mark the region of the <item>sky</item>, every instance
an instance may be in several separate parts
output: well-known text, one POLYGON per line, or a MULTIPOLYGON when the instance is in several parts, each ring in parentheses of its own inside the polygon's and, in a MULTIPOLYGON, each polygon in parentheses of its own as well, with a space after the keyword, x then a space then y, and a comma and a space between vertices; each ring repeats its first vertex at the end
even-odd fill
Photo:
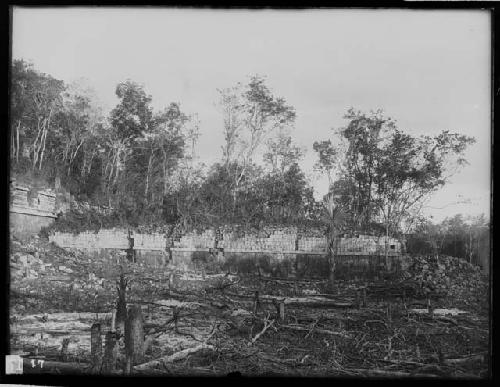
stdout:
POLYGON ((153 99, 153 106, 158 110, 177 101, 185 113, 198 113, 201 135, 195 151, 201 161, 209 165, 221 158, 223 140, 221 112, 216 108, 217 90, 247 82, 253 73, 265 76, 267 85, 275 95, 283 97, 296 109, 297 117, 292 133, 294 141, 306 151, 301 166, 310 178, 318 198, 327 192, 327 181, 312 170, 317 157, 311 147, 315 140, 334 139, 332 130, 345 126, 344 114, 351 107, 367 112, 380 109, 397 121, 398 127, 414 135, 434 135, 443 130, 474 136, 477 142, 465 153, 469 164, 428 202, 423 212, 438 221, 455 214, 476 215, 490 212, 491 126, 491 52, 490 15, 487 11, 441 10, 272 10, 215 10, 160 8, 29 8, 15 7, 13 11, 12 58, 31 61, 37 70, 68 82, 84 77, 92 85, 106 110, 112 109, 118 103, 114 89, 118 83, 129 79, 142 84, 153 99))

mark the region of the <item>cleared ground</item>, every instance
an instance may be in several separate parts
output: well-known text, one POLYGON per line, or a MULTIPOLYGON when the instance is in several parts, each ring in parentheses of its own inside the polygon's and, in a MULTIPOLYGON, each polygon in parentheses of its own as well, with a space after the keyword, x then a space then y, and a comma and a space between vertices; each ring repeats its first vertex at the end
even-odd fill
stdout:
MULTIPOLYGON (((58 248, 39 238, 27 242, 11 241, 10 333, 11 353, 21 353, 28 365, 32 359, 44 360, 43 367, 24 367, 28 372, 71 373, 90 372, 90 328, 93 322, 100 321, 105 331, 110 329, 112 309, 116 306, 116 281, 121 270, 130 281, 127 303, 141 305, 144 318, 146 351, 144 358, 132 371, 137 374, 194 375, 223 375, 238 371, 243 375, 325 376, 358 377, 426 377, 487 378, 489 365, 489 328, 488 285, 486 279, 462 292, 452 292, 448 295, 423 289, 414 274, 375 282, 339 281, 332 290, 325 281, 265 278, 256 276, 221 273, 179 272, 167 267, 163 270, 130 264, 120 259, 104 261, 58 248), (67 351, 63 356, 61 349, 64 338, 70 339, 67 351)), ((121 341, 116 372, 120 374, 125 362, 121 341)))

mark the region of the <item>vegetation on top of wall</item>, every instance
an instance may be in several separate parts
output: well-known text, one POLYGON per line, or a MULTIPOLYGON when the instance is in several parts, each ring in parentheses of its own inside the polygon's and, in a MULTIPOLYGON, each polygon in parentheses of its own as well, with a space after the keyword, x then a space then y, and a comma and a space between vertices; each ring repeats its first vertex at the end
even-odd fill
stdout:
MULTIPOLYGON (((278 225, 314 227, 324 224, 324 203, 315 199, 311 179, 299 165, 307 150, 293 141, 293 130, 297 113, 287 100, 269 88, 266 78, 258 75, 250 76, 248 82, 218 90, 217 106, 222 119, 221 130, 223 134, 222 157, 210 166, 198 162, 195 151, 202 124, 195 113, 189 114, 181 109, 180 103, 174 101, 158 111, 153 109, 153 99, 141 84, 128 80, 119 83, 114 90, 119 103, 109 112, 104 112, 93 88, 84 82, 66 83, 36 70, 33 65, 22 60, 13 60, 11 72, 11 135, 10 139, 11 171, 53 184, 57 181, 78 200, 99 207, 105 206, 112 212, 104 215, 88 209, 62 215, 50 229, 71 232, 116 227, 169 231, 171 223, 184 232, 236 224, 243 229, 257 229, 264 225, 278 225)), ((444 185, 451 175, 466 163, 464 152, 475 139, 445 130, 435 136, 414 136, 397 127, 397 122, 380 111, 366 113, 350 108, 345 115, 346 126, 334 132, 334 137, 311 143, 318 157, 315 169, 329 178, 329 188, 346 230, 395 236, 406 234, 403 225, 412 224, 426 198, 444 185)))

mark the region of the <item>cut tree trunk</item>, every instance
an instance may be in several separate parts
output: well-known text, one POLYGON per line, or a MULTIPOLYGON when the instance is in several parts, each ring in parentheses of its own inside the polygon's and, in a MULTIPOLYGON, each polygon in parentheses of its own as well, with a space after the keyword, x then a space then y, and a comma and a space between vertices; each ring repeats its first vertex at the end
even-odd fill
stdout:
POLYGON ((144 339, 143 318, 140 306, 135 305, 130 307, 125 326, 125 349, 127 357, 127 373, 130 373, 131 367, 136 364, 142 361, 144 354, 144 339))
POLYGON ((91 328, 91 362, 93 371, 99 371, 100 369, 102 358, 102 343, 101 328, 101 324, 97 323, 94 323, 91 328))
POLYGON ((118 353, 118 349, 116 337, 116 332, 108 332, 106 335, 105 349, 102 370, 103 373, 111 373, 115 370, 116 366, 116 361, 118 353))

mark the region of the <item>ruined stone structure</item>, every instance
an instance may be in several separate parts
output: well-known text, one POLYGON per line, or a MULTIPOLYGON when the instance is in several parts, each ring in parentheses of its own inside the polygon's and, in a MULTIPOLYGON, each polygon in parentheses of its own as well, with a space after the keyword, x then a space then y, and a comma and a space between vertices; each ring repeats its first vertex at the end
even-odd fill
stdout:
MULTIPOLYGON (((104 230, 74 234, 57 232, 49 236, 50 240, 61 247, 82 250, 99 255, 106 254, 111 250, 129 250, 129 236, 134 240, 133 245, 137 262, 155 266, 172 265, 182 268, 190 268, 204 262, 214 260, 229 269, 242 270, 250 270, 257 263, 262 270, 272 271, 276 275, 285 275, 303 272, 313 276, 327 271, 327 242, 325 237, 302 235, 295 227, 266 227, 258 232, 238 233, 228 226, 222 230, 208 229, 200 233, 194 232, 186 233, 172 243, 164 234, 152 234, 132 233, 128 230, 120 229, 104 230)), ((386 245, 384 237, 361 236, 341 239, 338 248, 338 272, 360 270, 360 275, 368 271, 375 273, 386 268, 385 251, 386 245)), ((390 267, 399 268, 397 263, 403 253, 401 244, 396 240, 389 237, 387 244, 390 267)), ((310 234, 321 235, 321 230, 311 230, 310 234)))
POLYGON ((13 179, 10 186, 10 205, 9 209, 10 223, 10 232, 17 237, 22 238, 38 233, 42 228, 51 224, 56 217, 55 211, 56 209, 56 195, 52 190, 48 189, 38 190, 28 186, 19 184, 13 179))

